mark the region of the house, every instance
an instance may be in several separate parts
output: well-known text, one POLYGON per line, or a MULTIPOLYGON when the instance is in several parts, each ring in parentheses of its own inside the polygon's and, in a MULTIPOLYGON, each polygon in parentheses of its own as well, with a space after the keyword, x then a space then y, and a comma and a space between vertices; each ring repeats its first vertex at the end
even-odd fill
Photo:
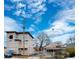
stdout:
POLYGON ((34 47, 33 36, 28 32, 22 32, 10 31, 6 31, 7 35, 7 49, 9 50, 13 50, 14 52, 14 54, 19 55, 17 54, 22 55, 30 55, 34 53, 34 50, 33 45, 34 47))
POLYGON ((48 53, 52 55, 54 57, 65 53, 65 46, 64 48, 63 44, 54 42, 55 43, 52 43, 44 47, 44 50, 48 53))

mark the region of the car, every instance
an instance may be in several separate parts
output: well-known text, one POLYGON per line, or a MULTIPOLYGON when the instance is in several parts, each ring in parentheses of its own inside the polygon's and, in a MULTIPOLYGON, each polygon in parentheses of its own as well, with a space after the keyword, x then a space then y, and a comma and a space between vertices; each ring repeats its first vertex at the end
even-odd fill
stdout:
POLYGON ((9 50, 5 52, 4 55, 5 58, 11 58, 13 55, 13 50, 9 50))

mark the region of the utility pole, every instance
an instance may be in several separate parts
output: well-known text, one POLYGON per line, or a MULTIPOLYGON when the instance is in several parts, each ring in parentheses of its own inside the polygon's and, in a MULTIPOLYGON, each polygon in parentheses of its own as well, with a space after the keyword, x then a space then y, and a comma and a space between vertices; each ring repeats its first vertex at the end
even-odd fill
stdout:
MULTIPOLYGON (((25 24, 26 20, 25 22, 26 18, 27 17, 22 16, 23 18, 22 23, 23 35, 23 42, 22 40, 23 46, 23 56, 25 53, 25 24)), ((22 14, 23 13, 19 14, 22 15, 22 14)))
POLYGON ((25 55, 25 17, 23 20, 23 55, 25 55))

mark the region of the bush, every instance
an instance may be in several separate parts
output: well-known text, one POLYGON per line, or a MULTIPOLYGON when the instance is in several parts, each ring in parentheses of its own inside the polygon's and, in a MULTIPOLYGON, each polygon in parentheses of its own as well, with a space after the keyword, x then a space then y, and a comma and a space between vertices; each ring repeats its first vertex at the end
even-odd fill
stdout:
POLYGON ((69 53, 69 57, 74 57, 75 55, 75 48, 66 48, 66 53, 67 51, 69 53))

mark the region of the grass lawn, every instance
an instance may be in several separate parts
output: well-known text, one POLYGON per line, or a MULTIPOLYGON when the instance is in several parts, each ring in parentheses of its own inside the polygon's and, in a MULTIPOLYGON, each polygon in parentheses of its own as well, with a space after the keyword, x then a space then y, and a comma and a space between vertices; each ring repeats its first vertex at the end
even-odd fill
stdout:
POLYGON ((67 51, 69 53, 69 57, 74 57, 75 55, 75 48, 66 48, 66 53, 67 51))

